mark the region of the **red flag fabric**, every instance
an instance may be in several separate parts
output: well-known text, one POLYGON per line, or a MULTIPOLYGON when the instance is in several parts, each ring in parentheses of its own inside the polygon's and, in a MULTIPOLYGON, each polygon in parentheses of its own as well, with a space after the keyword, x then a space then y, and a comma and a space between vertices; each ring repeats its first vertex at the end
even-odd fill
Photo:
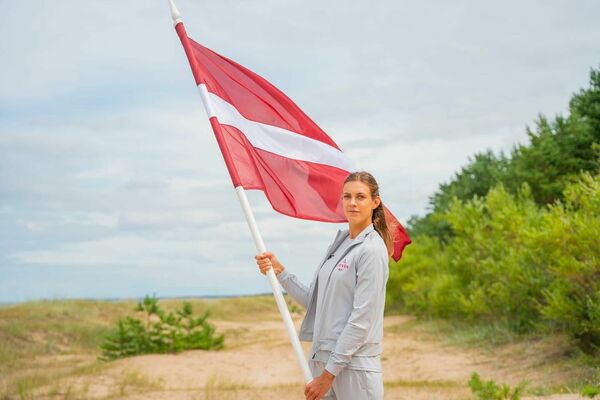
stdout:
MULTIPOLYGON (((273 208, 280 213, 297 218, 329 222, 347 222, 343 213, 341 192, 344 180, 355 167, 351 160, 344 154, 333 140, 281 91, 260 76, 233 61, 214 52, 197 43, 187 36, 182 22, 175 26, 184 48, 197 85, 204 101, 211 124, 234 186, 263 191, 273 208)), ((404 247, 411 242, 406 231, 390 211, 386 209, 386 219, 394 235, 394 260, 399 261, 404 247)))

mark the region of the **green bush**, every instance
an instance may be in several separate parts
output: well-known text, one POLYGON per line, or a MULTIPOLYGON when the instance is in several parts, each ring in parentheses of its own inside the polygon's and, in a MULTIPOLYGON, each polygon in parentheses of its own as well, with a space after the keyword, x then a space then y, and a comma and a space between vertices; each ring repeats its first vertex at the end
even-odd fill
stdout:
POLYGON ((581 389, 580 394, 581 396, 591 398, 595 398, 600 395, 600 368, 596 372, 596 378, 592 379, 581 389))
POLYGON ((449 270, 448 253, 436 238, 424 235, 411 238, 413 243, 405 249, 401 260, 397 264, 390 260, 390 269, 386 292, 386 309, 412 313, 422 316, 430 316, 446 318, 455 316, 460 313, 458 307, 460 295, 463 291, 463 287, 449 270))
POLYGON ((584 397, 594 398, 599 395, 600 395, 600 388, 599 388, 595 386, 587 385, 589 386, 586 386, 582 389, 581 394, 584 397))
POLYGON ((444 247, 435 238, 424 236, 415 237, 414 245, 407 249, 403 261, 391 269, 389 302, 416 313, 445 318, 460 318, 508 322, 517 331, 524 331, 531 328, 532 321, 539 320, 540 313, 536 301, 543 298, 542 291, 547 285, 549 278, 543 264, 533 262, 530 250, 531 232, 540 216, 540 211, 531 198, 526 185, 515 198, 501 187, 493 188, 485 198, 476 197, 470 201, 464 203, 455 199, 444 216, 452 227, 455 237, 444 247))
POLYGON ((600 177, 585 173, 579 182, 569 185, 565 191, 565 204, 555 204, 542 222, 546 227, 545 252, 548 262, 548 269, 552 278, 550 286, 544 291, 545 301, 541 308, 544 318, 556 324, 571 336, 579 348, 588 353, 598 353, 600 349, 600 177))
POLYGON ((102 359, 109 360, 140 354, 157 353, 175 353, 191 349, 202 349, 206 350, 223 348, 224 342, 224 335, 214 336, 214 327, 207 322, 208 311, 197 317, 193 316, 192 303, 184 302, 182 307, 174 312, 165 313, 159 306, 157 297, 146 296, 143 301, 138 303, 135 310, 145 314, 145 321, 143 322, 130 316, 120 319, 115 330, 108 334, 101 346, 102 352, 102 359))
POLYGON ((499 385, 493 380, 482 382, 480 377, 477 373, 473 373, 468 384, 472 392, 477 395, 479 400, 519 400, 525 389, 528 384, 526 380, 521 381, 511 392, 509 385, 505 384, 499 385))
POLYGON ((422 315, 497 323, 519 333, 542 329, 558 329, 568 334, 579 348, 588 353, 596 353, 600 348, 600 177, 585 173, 578 180, 568 185, 563 194, 565 200, 549 206, 538 206, 532 198, 527 185, 523 185, 516 195, 511 195, 501 185, 494 188, 483 198, 477 197, 465 202, 455 199, 443 215, 453 229, 454 237, 445 246, 436 238, 424 235, 413 238, 413 245, 408 247, 400 263, 392 264, 388 286, 388 306, 422 315))
POLYGON ((446 214, 446 218, 451 224, 456 235, 454 240, 446 247, 449 257, 448 271, 457 278, 462 290, 456 308, 461 317, 491 321, 504 321, 517 332, 529 331, 540 315, 537 303, 542 297, 542 290, 547 286, 549 278, 544 262, 539 262, 534 255, 537 222, 544 211, 538 208, 532 198, 527 185, 523 186, 516 196, 511 195, 500 185, 490 191, 486 198, 476 198, 465 203, 455 200, 446 214))

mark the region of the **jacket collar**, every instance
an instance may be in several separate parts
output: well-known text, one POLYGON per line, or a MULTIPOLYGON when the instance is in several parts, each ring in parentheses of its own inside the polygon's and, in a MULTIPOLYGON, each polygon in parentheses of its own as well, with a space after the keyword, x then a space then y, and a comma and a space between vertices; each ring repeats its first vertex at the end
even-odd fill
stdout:
MULTIPOLYGON (((354 239, 354 243, 359 243, 363 241, 367 235, 374 231, 374 227, 372 223, 371 223, 359 233, 359 235, 354 239)), ((348 228, 343 230, 338 230, 336 237, 334 240, 334 245, 335 247, 349 236, 349 232, 348 228)))
POLYGON ((358 236, 353 240, 357 241, 361 241, 369 234, 374 231, 374 227, 372 223, 371 223, 360 232, 358 236))

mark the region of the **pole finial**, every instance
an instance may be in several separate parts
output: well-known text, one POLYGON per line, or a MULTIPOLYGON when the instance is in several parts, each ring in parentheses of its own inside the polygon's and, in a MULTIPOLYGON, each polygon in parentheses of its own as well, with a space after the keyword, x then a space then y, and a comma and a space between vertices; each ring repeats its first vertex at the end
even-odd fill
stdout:
POLYGON ((182 22, 182 18, 173 0, 169 0, 170 9, 173 22, 174 25, 176 25, 181 22, 182 22))

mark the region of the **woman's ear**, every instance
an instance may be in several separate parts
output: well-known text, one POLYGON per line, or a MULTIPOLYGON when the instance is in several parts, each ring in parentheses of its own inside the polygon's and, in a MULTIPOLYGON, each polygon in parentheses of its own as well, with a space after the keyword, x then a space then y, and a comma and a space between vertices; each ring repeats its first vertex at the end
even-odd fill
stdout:
POLYGON ((377 208, 381 203, 381 200, 379 196, 378 196, 374 199, 375 205, 373 208, 373 210, 377 208))

